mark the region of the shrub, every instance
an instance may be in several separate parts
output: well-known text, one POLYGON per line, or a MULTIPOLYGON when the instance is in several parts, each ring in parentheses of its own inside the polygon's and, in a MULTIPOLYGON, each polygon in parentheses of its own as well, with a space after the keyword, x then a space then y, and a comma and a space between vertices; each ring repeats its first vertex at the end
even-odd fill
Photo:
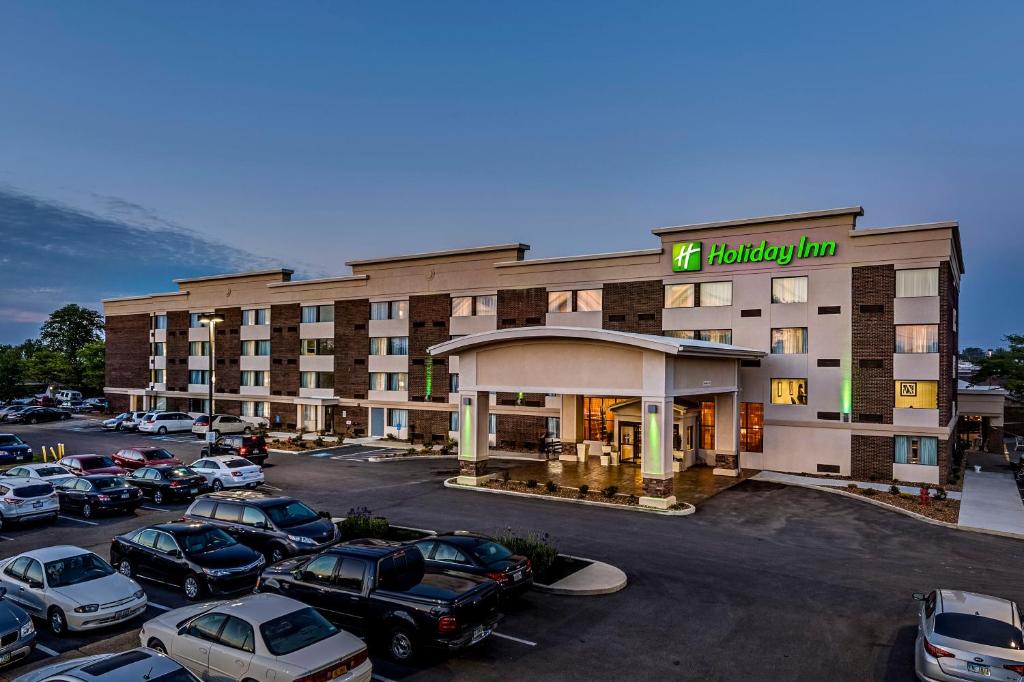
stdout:
POLYGON ((873 482, 877 481, 879 477, 877 473, 871 473, 869 476, 869 480, 873 482))
POLYGON ((946 500, 948 496, 947 492, 944 487, 938 486, 933 490, 935 490, 934 495, 935 500, 946 500))
MULTIPOLYGON (((631 494, 632 495, 628 495, 627 500, 630 504, 639 504, 639 497, 631 494)), ((679 505, 675 505, 673 506, 677 506, 679 505)))
POLYGON ((535 575, 542 575, 552 566, 558 553, 553 541, 547 533, 540 534, 533 532, 521 534, 507 528, 495 539, 515 554, 527 557, 531 562, 535 575))
POLYGON ((532 489, 537 487, 538 483, 538 481, 534 479, 529 479, 526 483, 526 487, 532 489))
POLYGON ((389 534, 389 521, 384 517, 374 517, 368 508, 364 507, 350 509, 345 519, 341 522, 340 527, 342 535, 345 539, 372 538, 386 539, 389 534))
POLYGON ((611 498, 615 496, 618 491, 618 486, 612 485, 605 488, 601 491, 605 498, 611 498))
POLYGON ((589 491, 589 485, 583 484, 578 487, 579 497, 586 497, 589 491))
POLYGON ((904 493, 902 492, 898 494, 901 499, 910 500, 915 500, 916 496, 910 493, 904 493))
POLYGON ((850 482, 847 486, 847 488, 853 491, 855 491, 859 489, 858 485, 855 483, 850 482))
POLYGON ((545 485, 548 492, 553 493, 557 492, 558 488, 557 484, 550 480, 548 480, 545 485))
POLYGON ((326 441, 320 436, 316 436, 318 437, 314 440, 314 444, 318 447, 323 447, 326 443, 326 441))
POLYGON ((872 496, 876 495, 878 491, 876 489, 872 488, 867 488, 862 492, 866 496, 872 496))
POLYGON ((448 455, 452 454, 457 446, 457 441, 450 438, 446 438, 443 442, 440 447, 440 454, 444 455, 448 455))
POLYGON ((889 489, 889 493, 893 495, 900 495, 901 493, 900 489, 899 488, 896 484, 892 484, 889 489))

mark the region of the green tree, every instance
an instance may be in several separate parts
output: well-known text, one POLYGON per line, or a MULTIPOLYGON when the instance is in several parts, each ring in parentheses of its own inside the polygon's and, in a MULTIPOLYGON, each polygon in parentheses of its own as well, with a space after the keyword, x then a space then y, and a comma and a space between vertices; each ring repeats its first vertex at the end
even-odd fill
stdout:
POLYGON ((24 377, 24 365, 21 348, 9 345, 0 345, 0 399, 9 400, 18 397, 18 391, 24 377))
POLYGON ((981 361, 986 357, 986 353, 982 348, 976 347, 968 347, 961 350, 960 357, 963 360, 973 363, 977 363, 981 361))
POLYGON ((83 393, 101 395, 105 382, 105 342, 101 340, 95 340, 85 345, 77 355, 81 366, 81 389, 83 393))
POLYGON ((994 379, 1009 391, 1014 400, 1020 401, 1024 399, 1024 334, 1012 334, 1005 337, 1009 347, 996 349, 992 355, 981 359, 978 363, 979 369, 974 377, 974 381, 979 382, 994 379))
POLYGON ((40 340, 47 348, 60 354, 69 368, 64 383, 81 384, 83 368, 79 354, 86 345, 102 338, 101 333, 104 326, 103 318, 97 311, 74 304, 67 304, 53 312, 41 327, 40 340))
POLYGON ((59 352, 46 348, 42 348, 34 352, 24 360, 24 381, 45 384, 58 383, 65 384, 72 383, 74 378, 71 363, 59 352))

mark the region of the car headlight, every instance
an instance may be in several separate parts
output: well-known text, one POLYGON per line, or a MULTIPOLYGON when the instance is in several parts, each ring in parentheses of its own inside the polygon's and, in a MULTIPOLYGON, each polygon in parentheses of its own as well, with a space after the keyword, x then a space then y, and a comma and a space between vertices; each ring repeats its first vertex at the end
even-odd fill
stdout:
POLYGON ((133 598, 137 600, 142 599, 145 595, 145 594, 144 590, 140 589, 133 594, 133 598))
POLYGON ((35 631, 33 620, 29 619, 25 624, 21 626, 20 631, 20 637, 24 638, 32 635, 35 631))
POLYGON ((92 613, 98 611, 99 607, 99 604, 89 604, 74 608, 74 612, 79 613, 92 613))
POLYGON ((304 544, 315 545, 316 543, 313 539, 306 536, 299 536, 287 534, 288 539, 296 543, 300 544, 304 544))
POLYGON ((215 569, 203 568, 203 572, 207 575, 217 577, 222 576, 228 574, 228 571, 224 569, 215 569))

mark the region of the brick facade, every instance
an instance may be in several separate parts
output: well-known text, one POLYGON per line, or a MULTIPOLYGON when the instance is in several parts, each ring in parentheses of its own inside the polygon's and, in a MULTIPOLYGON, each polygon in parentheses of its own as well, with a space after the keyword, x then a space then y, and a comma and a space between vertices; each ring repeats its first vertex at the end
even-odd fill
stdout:
POLYGON ((184 397, 168 396, 166 399, 166 411, 188 412, 189 403, 188 399, 184 397))
POLYGON ((270 408, 270 414, 269 421, 271 429, 279 429, 293 430, 297 428, 297 409, 296 405, 289 403, 271 402, 269 406, 270 408))
MULTIPOLYGON (((298 362, 300 346, 299 326, 301 313, 299 304, 271 305, 270 321, 271 327, 271 345, 270 386, 271 396, 293 397, 298 395, 299 385, 299 371, 298 362)), ((295 421, 294 411, 290 418, 291 423, 295 421)))
POLYGON ((109 387, 126 388, 144 388, 148 386, 150 378, 150 315, 146 313, 141 314, 110 316, 105 319, 106 346, 105 351, 105 385, 109 387))
POLYGON ((496 416, 496 439, 497 449, 506 450, 539 451, 547 431, 546 417, 534 415, 500 414, 496 416))
POLYGON ((502 329, 544 325, 547 311, 548 301, 546 288, 540 287, 521 289, 500 289, 497 293, 497 328, 502 329))
POLYGON ((739 469, 739 458, 737 454, 731 453, 716 453, 715 458, 715 467, 723 469, 739 469))
MULTIPOLYGON (((188 364, 189 352, 189 311, 169 311, 167 315, 166 365, 165 380, 168 391, 187 391, 189 376, 188 364)), ((168 410, 175 409, 179 411, 186 408, 172 408, 168 401, 168 410)))
MULTIPOLYGON (((228 393, 235 394, 239 393, 240 377, 239 359, 241 354, 240 330, 241 324, 241 309, 237 307, 215 309, 216 314, 222 317, 224 321, 216 325, 215 348, 215 363, 216 377, 215 390, 219 393, 228 393)), ((217 402, 217 410, 222 412, 219 406, 221 402, 217 402)), ((227 414, 239 414, 236 412, 231 412, 227 414)))
POLYGON ((642 480, 644 496, 649 497, 666 498, 674 495, 674 478, 661 479, 644 477, 642 480))
POLYGON ((408 384, 409 400, 415 401, 448 402, 449 377, 446 357, 431 357, 426 351, 430 346, 449 340, 450 334, 451 296, 447 294, 433 294, 409 297, 409 370, 408 384), (427 367, 429 363, 431 371, 431 395, 427 397, 427 367))
POLYGON ((240 416, 241 412, 241 401, 235 400, 227 400, 217 399, 214 406, 217 414, 225 414, 229 415, 240 416))
POLYGON ((428 410, 409 410, 408 414, 410 438, 412 442, 436 442, 447 437, 450 424, 450 411, 428 410))
POLYGON ((864 479, 891 480, 893 472, 894 448, 892 436, 870 436, 851 434, 851 476, 856 479, 864 479))
POLYGON ((939 347, 939 370, 938 393, 939 426, 948 426, 953 417, 952 404, 956 397, 957 378, 953 370, 958 352, 958 334, 953 324, 953 311, 958 308, 958 293, 949 261, 945 261, 940 264, 939 273, 939 283, 940 313, 938 333, 939 347))
POLYGON ((130 396, 122 394, 107 394, 106 396, 110 404, 110 414, 118 414, 126 412, 130 409, 130 396))
POLYGON ((475 460, 459 460, 459 475, 473 477, 481 477, 487 474, 487 460, 473 461, 475 460))
POLYGON ((664 304, 664 285, 660 279, 628 282, 614 282, 604 284, 602 298, 602 327, 609 330, 660 335, 662 331, 662 311, 664 304))
POLYGON ((856 267, 852 268, 852 422, 892 423, 895 392, 893 374, 893 355, 895 348, 894 308, 895 286, 895 268, 891 265, 856 267), (871 366, 865 366, 862 360, 870 361, 871 366))
MULTIPOLYGON (((368 367, 369 343, 368 323, 370 307, 368 299, 340 300, 335 302, 335 393, 338 397, 353 399, 365 399, 369 388, 368 367)), ((353 419, 353 410, 348 410, 350 416, 344 419, 353 419)), ((364 415, 363 420, 364 429, 366 419, 364 415)))

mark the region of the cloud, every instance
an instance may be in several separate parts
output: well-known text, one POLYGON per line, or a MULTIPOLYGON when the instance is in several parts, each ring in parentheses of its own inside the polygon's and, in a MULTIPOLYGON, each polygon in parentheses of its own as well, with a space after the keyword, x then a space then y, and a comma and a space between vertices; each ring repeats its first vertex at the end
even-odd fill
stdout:
POLYGON ((49 313, 13 308, 0 308, 0 320, 7 320, 17 323, 31 323, 40 324, 47 319, 49 313))

